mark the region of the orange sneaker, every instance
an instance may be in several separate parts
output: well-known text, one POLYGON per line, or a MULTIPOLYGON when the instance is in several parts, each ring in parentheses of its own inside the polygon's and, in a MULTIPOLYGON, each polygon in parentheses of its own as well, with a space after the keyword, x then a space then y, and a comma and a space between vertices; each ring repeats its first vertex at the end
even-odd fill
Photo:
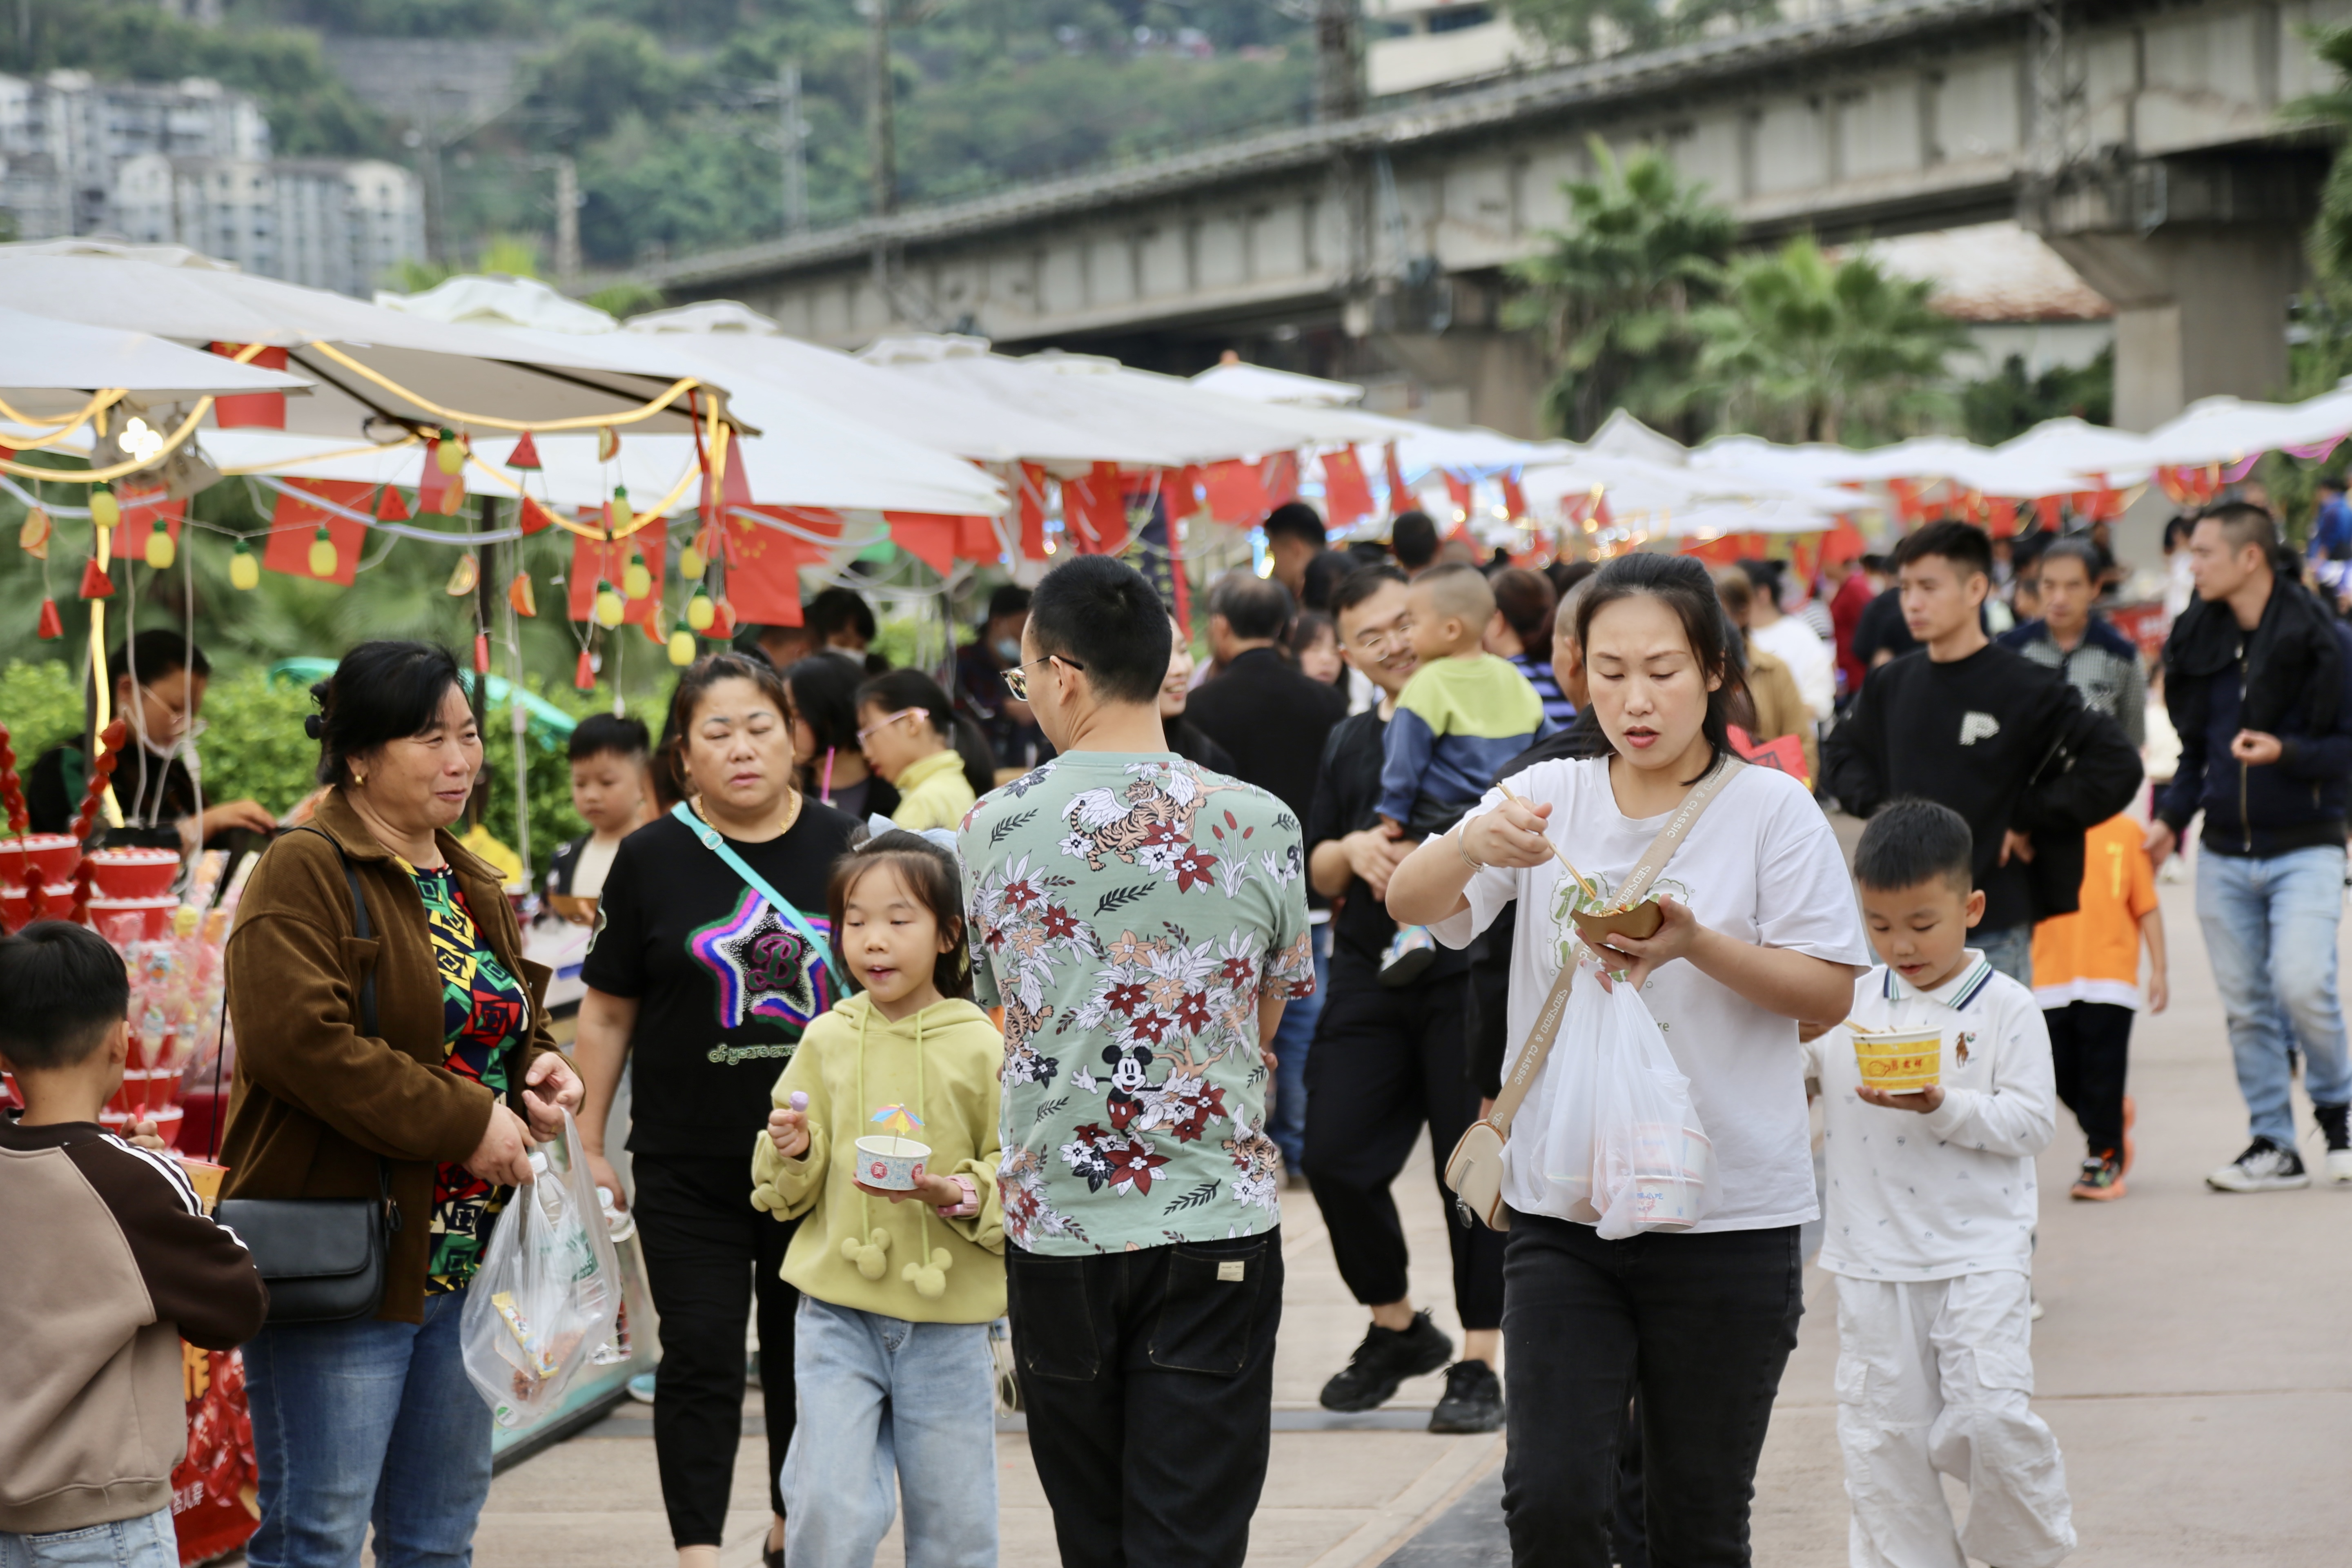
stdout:
POLYGON ((2080 1200, 2111 1201, 2126 1195, 2123 1162, 2115 1155, 2111 1154, 2085 1159, 2077 1180, 2071 1189, 2071 1196, 2080 1200))

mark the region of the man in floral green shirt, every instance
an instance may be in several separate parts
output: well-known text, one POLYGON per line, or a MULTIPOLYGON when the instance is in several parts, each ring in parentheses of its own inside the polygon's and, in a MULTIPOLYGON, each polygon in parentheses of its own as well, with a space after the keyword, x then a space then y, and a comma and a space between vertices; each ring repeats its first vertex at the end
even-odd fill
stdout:
POLYGON ((1240 1564, 1267 1461, 1274 1338, 1280 1316, 1279 1156, 1264 1129, 1272 1064, 1265 1053, 1286 1001, 1313 990, 1300 824, 1267 792, 1192 764, 1165 748, 1156 696, 1170 658, 1170 623, 1153 590, 1135 571, 1107 557, 1078 557, 1047 574, 1036 589, 1013 685, 1058 752, 1055 759, 979 801, 960 835, 979 997, 1004 1008, 1002 1189, 1013 1332, 1031 1440, 1066 1563, 1240 1564))

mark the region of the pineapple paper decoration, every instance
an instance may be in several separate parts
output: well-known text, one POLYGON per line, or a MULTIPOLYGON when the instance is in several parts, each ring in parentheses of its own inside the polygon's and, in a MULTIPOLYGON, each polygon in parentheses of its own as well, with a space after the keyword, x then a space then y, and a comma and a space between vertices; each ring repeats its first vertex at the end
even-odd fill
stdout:
POLYGON ((230 565, 230 579, 233 588, 241 591, 250 591, 257 586, 259 580, 259 564, 246 541, 239 539, 236 544, 230 565))

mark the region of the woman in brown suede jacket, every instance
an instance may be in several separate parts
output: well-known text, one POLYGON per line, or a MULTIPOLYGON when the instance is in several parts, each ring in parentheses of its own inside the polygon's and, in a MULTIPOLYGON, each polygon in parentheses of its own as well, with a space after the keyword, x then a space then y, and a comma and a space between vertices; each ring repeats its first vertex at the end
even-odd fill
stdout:
POLYGON ((322 686, 310 731, 322 742, 319 777, 331 787, 308 829, 281 834, 260 861, 242 899, 226 959, 236 1048, 234 1091, 224 1148, 225 1197, 373 1198, 386 1162, 396 1215, 383 1298, 372 1319, 268 1326, 245 1350, 263 1518, 247 1552, 253 1568, 336 1568, 356 1561, 372 1522, 380 1562, 464 1568, 490 1478, 490 1412, 464 1373, 458 1329, 470 1278, 514 1184, 527 1181, 532 1138, 555 1136, 582 1093, 578 1078, 548 1041, 541 999, 548 971, 521 960, 520 930, 494 870, 445 831, 461 814, 481 765, 482 744, 450 655, 420 643, 373 642, 353 648, 322 686), (378 1035, 362 1033, 359 989, 373 973, 378 1035), (373 934, 358 940, 346 864, 355 872, 373 934))

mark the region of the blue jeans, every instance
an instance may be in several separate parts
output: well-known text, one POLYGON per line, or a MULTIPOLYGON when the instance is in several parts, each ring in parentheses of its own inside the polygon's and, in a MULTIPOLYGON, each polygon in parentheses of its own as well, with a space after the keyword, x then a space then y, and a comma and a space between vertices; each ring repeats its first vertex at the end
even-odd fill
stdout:
POLYGON ((2031 923, 1995 930, 1978 929, 1969 934, 1969 943, 1979 951, 1995 970, 2019 982, 2030 990, 2032 986, 2032 943, 2033 927, 2031 923))
POLYGON ((169 1506, 149 1514, 81 1529, 37 1534, 0 1533, 0 1568, 178 1568, 179 1560, 175 1531, 169 1506))
POLYGON ((422 1325, 371 1321, 266 1327, 244 1350, 259 1486, 260 1526, 246 1548, 250 1568, 357 1568, 372 1524, 376 1568, 469 1568, 476 1524, 492 1481, 489 1408, 463 1369, 459 1329, 467 1291, 425 1297, 422 1325))
POLYGON ((1328 921, 1311 926, 1317 992, 1311 996, 1290 1001, 1286 1006, 1272 1045, 1277 1060, 1273 1107, 1268 1115, 1266 1131, 1281 1152, 1287 1173, 1303 1173, 1307 1096, 1306 1068, 1328 988, 1331 938, 1328 921))
POLYGON ((2252 1134, 2287 1148, 2294 1143, 2291 1049, 2299 1047, 2305 1062, 2305 1089, 2314 1105, 2339 1105, 2352 1100, 2352 1068, 2347 1068, 2346 1030, 2337 994, 2337 931, 2344 901, 2345 850, 2323 845, 2263 859, 2202 851, 2198 858, 2196 896, 2199 918, 2225 1014, 2239 1084, 2249 1110, 2252 1134))
POLYGON ((998 1556, 996 1463, 993 1442, 994 1365, 988 1342, 989 1324, 912 1323, 803 1296, 796 1316, 793 1366, 800 1415, 781 1476, 786 1508, 786 1559, 797 1568, 869 1568, 896 1511, 893 1482, 906 1507, 904 1550, 907 1568, 994 1568, 998 1556))

